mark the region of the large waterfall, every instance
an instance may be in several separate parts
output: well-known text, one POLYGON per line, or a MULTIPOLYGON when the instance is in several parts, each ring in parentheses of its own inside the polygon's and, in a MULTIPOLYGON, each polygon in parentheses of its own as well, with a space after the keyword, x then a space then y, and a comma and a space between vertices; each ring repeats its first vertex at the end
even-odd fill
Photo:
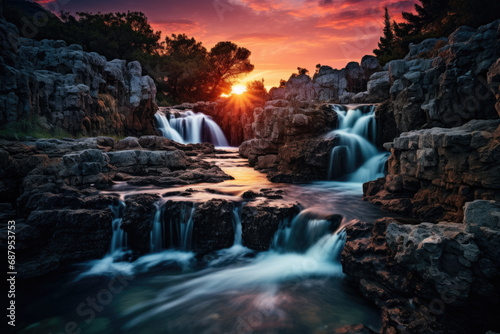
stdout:
POLYGON ((351 108, 339 105, 333 105, 332 108, 337 113, 338 119, 338 129, 332 131, 327 134, 326 138, 338 138, 338 145, 332 149, 330 157, 328 177, 329 180, 336 180, 361 183, 367 182, 383 176, 385 163, 389 156, 387 152, 381 153, 375 146, 376 134, 376 122, 374 114, 375 106, 371 105, 358 106, 351 108))
POLYGON ((175 117, 171 113, 169 118, 160 113, 156 113, 155 116, 158 122, 159 129, 165 137, 184 144, 209 142, 217 146, 230 146, 223 132, 217 123, 213 121, 210 117, 202 113, 195 113, 189 110, 178 114, 180 117, 175 117))

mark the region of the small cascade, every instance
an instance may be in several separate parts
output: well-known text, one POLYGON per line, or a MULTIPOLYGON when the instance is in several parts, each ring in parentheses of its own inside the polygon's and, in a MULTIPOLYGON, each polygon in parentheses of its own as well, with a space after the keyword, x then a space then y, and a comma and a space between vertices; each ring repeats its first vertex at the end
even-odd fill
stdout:
POLYGON ((195 113, 189 110, 179 114, 179 117, 175 117, 171 114, 169 119, 165 116, 158 113, 155 116, 158 122, 159 129, 160 129, 165 137, 184 144, 195 143, 204 143, 206 142, 214 144, 216 146, 230 146, 223 132, 217 123, 212 120, 212 118, 202 113, 195 113))
POLYGON ((378 151, 374 144, 376 140, 377 132, 376 134, 375 106, 371 105, 359 106, 355 108, 347 109, 344 106, 336 105, 331 106, 338 116, 338 129, 332 131, 327 134, 326 138, 338 137, 338 145, 331 150, 328 172, 328 179, 361 183, 373 180, 384 175, 384 167, 389 155, 387 152, 382 153, 378 151))
POLYGON ((150 252, 157 252, 168 249, 177 249, 186 251, 191 249, 191 245, 193 229, 193 220, 195 209, 195 203, 182 202, 173 210, 169 210, 169 214, 165 212, 165 206, 161 206, 160 202, 157 205, 157 210, 154 217, 152 230, 150 236, 150 252))
POLYGON ((122 219, 124 210, 126 206, 123 201, 118 201, 110 206, 113 215, 112 226, 113 231, 109 254, 112 254, 118 251, 123 250, 127 248, 127 235, 125 231, 121 227, 122 219))
POLYGON ((156 203, 156 212, 154 217, 152 229, 150 233, 150 252, 152 253, 161 251, 164 247, 164 231, 163 224, 161 220, 161 207, 159 203, 156 203))
POLYGON ((233 245, 236 246, 241 246, 242 244, 242 226, 240 212, 240 208, 236 205, 233 210, 233 225, 235 233, 234 237, 234 241, 233 245))
POLYGON ((339 231, 342 219, 341 216, 328 214, 312 209, 308 209, 303 211, 291 221, 283 220, 275 234, 272 242, 271 249, 280 253, 296 253, 309 255, 313 255, 317 259, 332 261, 338 257, 342 251, 345 240, 345 232, 339 231))

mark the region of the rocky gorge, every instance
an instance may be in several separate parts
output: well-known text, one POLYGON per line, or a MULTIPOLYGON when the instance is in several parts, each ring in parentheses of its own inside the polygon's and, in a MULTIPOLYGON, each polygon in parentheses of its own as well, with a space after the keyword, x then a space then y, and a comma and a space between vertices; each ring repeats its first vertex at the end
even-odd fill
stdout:
MULTIPOLYGON (((500 20, 476 29, 461 27, 447 38, 432 39, 410 46, 410 52, 404 59, 392 61, 370 76, 365 92, 339 94, 334 103, 377 103, 374 112, 378 136, 375 145, 391 152, 387 165, 387 175, 363 185, 364 199, 381 206, 385 210, 417 218, 417 221, 383 219, 373 223, 358 222, 346 228, 348 237, 342 260, 345 273, 355 281, 366 298, 374 301, 383 311, 383 333, 432 333, 481 332, 496 325, 489 323, 494 316, 488 310, 498 310, 498 265, 491 256, 491 248, 498 244, 498 223, 495 219, 500 195, 499 171, 500 159, 498 72, 500 41, 500 20), (471 322, 484 327, 465 329, 471 322)), ((286 93, 275 95, 283 100, 269 100, 264 107, 255 110, 252 125, 256 138, 240 145, 240 154, 248 158, 250 164, 267 173, 270 181, 301 182, 327 179, 331 151, 341 144, 338 138, 324 135, 340 126, 340 115, 331 104, 321 102, 307 79, 300 85, 280 88, 286 93), (293 100, 298 95, 301 102, 293 100)))
MULTIPOLYGON (((96 277, 138 275, 135 285, 91 326, 90 331, 116 330, 108 319, 112 319, 123 332, 135 332, 139 325, 164 327, 165 318, 180 319, 185 322, 169 321, 168 330, 178 332, 186 327, 195 332, 207 327, 234 332, 234 324, 223 315, 240 316, 236 329, 257 330, 286 329, 291 318, 300 331, 327 323, 319 332, 356 333, 480 333, 499 329, 495 317, 499 306, 500 184, 500 97, 499 92, 500 20, 474 30, 463 26, 447 38, 433 39, 412 46, 405 59, 393 61, 382 67, 372 55, 338 70, 322 65, 314 76, 293 75, 282 88, 271 89, 267 98, 244 103, 234 98, 169 107, 159 111, 170 122, 187 111, 211 116, 237 150, 206 143, 183 144, 162 136, 156 116, 155 86, 151 78, 143 75, 139 62, 111 61, 58 41, 35 41, 16 37, 16 29, 4 20, 0 21, 0 43, 2 47, 0 101, 2 121, 13 121, 35 114, 49 127, 60 127, 71 134, 92 136, 83 138, 0 140, 0 197, 3 220, 16 219, 18 278, 29 284, 80 266, 74 281, 89 288, 82 295, 94 294, 96 277), (383 177, 364 183, 354 175, 366 165, 372 169, 381 164, 383 177), (307 302, 309 286, 317 286, 315 303, 307 302), (132 135, 120 140, 103 135, 132 135), (345 273, 348 284, 338 279, 345 273)), ((60 309, 58 317, 35 317, 23 324, 27 331, 56 330, 73 316, 60 309)), ((69 283, 52 295, 77 302, 70 297, 77 283, 69 283)), ((2 234, 0 243, 6 247, 8 234, 2 234)))

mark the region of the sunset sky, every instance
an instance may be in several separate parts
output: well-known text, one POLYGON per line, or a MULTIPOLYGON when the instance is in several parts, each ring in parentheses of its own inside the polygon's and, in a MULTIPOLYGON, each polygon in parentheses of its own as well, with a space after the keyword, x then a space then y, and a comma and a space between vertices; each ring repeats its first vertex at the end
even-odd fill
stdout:
POLYGON ((383 8, 387 6, 392 17, 399 21, 402 11, 412 11, 415 0, 265 0, 76 0, 38 0, 37 2, 58 13, 61 9, 73 13, 80 11, 97 12, 114 12, 139 11, 144 12, 156 30, 161 30, 164 36, 174 33, 185 33, 202 42, 208 50, 219 41, 229 40, 252 51, 251 60, 256 69, 249 75, 241 79, 242 82, 264 78, 267 88, 278 84, 280 79, 288 79, 298 66, 307 68, 313 73, 317 63, 342 69, 348 61, 359 61, 363 55, 372 53, 382 32, 383 8))

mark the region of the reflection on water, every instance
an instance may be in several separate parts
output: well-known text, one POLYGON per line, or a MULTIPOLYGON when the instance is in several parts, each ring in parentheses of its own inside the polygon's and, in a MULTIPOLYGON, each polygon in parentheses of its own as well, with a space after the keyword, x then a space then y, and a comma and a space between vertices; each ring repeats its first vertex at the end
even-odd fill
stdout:
MULTIPOLYGON (((70 272, 60 273, 32 282, 23 282, 19 299, 21 312, 19 327, 26 333, 58 333, 63 332, 100 333, 330 333, 335 329, 345 325, 362 323, 377 331, 380 327, 380 316, 374 307, 361 298, 345 278, 339 261, 346 235, 331 218, 313 215, 314 209, 304 211, 286 226, 280 226, 270 251, 257 253, 241 245, 241 223, 235 208, 235 243, 232 247, 201 257, 191 252, 170 249, 146 255, 132 261, 127 251, 119 249, 102 259, 74 266, 70 272)), ((381 216, 381 211, 360 199, 361 184, 323 182, 301 185, 275 184, 269 182, 264 175, 250 168, 233 151, 231 159, 213 159, 221 168, 236 179, 217 184, 202 184, 162 189, 150 187, 131 188, 122 183, 115 186, 111 191, 124 197, 131 194, 148 192, 162 194, 174 191, 194 190, 189 201, 200 202, 214 198, 242 201, 241 195, 249 189, 258 193, 264 188, 283 191, 283 199, 271 200, 300 202, 303 207, 318 207, 344 216, 348 219, 372 220, 381 216)), ((185 202, 186 197, 178 197, 185 202)))
POLYGON ((214 198, 218 198, 238 202, 242 201, 242 195, 247 191, 253 191, 258 194, 263 189, 282 190, 283 201, 292 202, 298 202, 304 208, 316 206, 344 215, 348 219, 357 219, 369 221, 381 217, 381 212, 377 207, 370 203, 362 201, 362 183, 348 182, 322 181, 299 185, 295 184, 273 183, 268 180, 264 174, 248 166, 247 160, 238 157, 237 148, 223 147, 224 151, 231 152, 224 155, 220 154, 221 158, 205 159, 209 161, 214 162, 225 172, 235 179, 216 184, 206 183, 182 186, 174 186, 167 188, 160 188, 152 186, 143 187, 129 186, 124 182, 119 182, 106 192, 121 194, 122 199, 130 195, 144 193, 150 193, 162 195, 169 193, 182 193, 182 195, 169 195, 166 199, 179 201, 204 202, 214 198), (190 197, 184 196, 189 188, 190 197))

